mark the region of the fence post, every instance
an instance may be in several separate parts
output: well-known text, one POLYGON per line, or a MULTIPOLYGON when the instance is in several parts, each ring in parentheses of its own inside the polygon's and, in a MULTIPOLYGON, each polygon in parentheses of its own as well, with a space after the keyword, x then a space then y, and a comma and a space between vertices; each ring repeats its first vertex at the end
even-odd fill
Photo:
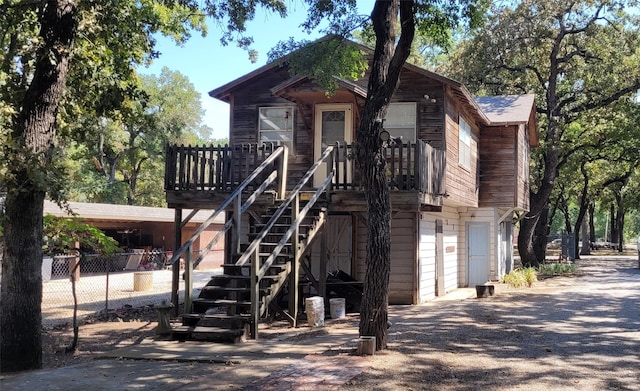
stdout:
POLYGON ((105 301, 105 314, 108 313, 109 305, 108 307, 109 299, 109 279, 111 263, 111 257, 107 257, 106 272, 105 301))

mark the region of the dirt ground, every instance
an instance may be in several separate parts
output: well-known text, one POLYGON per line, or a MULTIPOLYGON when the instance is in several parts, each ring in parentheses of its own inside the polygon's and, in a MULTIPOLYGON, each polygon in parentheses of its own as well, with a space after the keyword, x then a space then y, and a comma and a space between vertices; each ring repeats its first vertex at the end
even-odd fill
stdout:
MULTIPOLYGON (((437 300, 420 306, 393 306, 390 312, 391 324, 388 349, 368 357, 354 357, 354 351, 326 352, 326 360, 342 355, 364 367, 360 374, 348 379, 336 389, 356 391, 371 390, 446 390, 490 389, 511 390, 640 390, 640 272, 637 259, 630 257, 586 258, 578 262, 578 274, 571 276, 545 279, 528 288, 516 289, 497 283, 495 296, 489 299, 437 300)), ((79 351, 74 354, 64 353, 72 337, 70 328, 46 329, 43 334, 45 347, 43 357, 45 368, 54 368, 91 361, 95 353, 135 344, 154 335, 155 313, 152 309, 140 310, 130 309, 110 314, 108 319, 94 317, 80 327, 79 351)), ((247 389, 243 383, 225 389, 247 389)), ((281 329, 274 328, 266 333, 280 333, 281 329)), ((358 327, 355 319, 350 326, 358 327)), ((350 327, 342 322, 339 327, 350 327)))

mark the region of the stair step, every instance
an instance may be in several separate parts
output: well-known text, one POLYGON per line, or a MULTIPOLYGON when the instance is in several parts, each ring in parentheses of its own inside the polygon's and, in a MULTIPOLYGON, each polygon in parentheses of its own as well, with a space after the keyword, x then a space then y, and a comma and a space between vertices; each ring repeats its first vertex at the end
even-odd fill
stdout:
MULTIPOLYGON (((251 277, 252 276, 246 275, 234 275, 225 274, 221 275, 217 275, 214 277, 219 277, 223 279, 229 279, 244 280, 249 281, 251 277)), ((267 275, 263 276, 263 280, 265 279, 269 279, 276 280, 280 278, 280 274, 275 274, 273 275, 267 275)))
MULTIPOLYGON (((245 263, 244 265, 230 264, 222 264, 221 266, 224 268, 229 268, 234 269, 234 268, 238 269, 245 268, 249 268, 251 267, 251 263, 245 263)), ((286 263, 273 263, 270 267, 273 268, 284 269, 288 266, 287 265, 286 263)))
POLYGON ((246 315, 237 315, 215 314, 209 314, 191 313, 189 314, 184 314, 180 316, 184 319, 187 318, 200 320, 205 319, 215 319, 234 320, 250 322, 250 316, 246 315))
POLYGON ((183 326, 189 326, 196 327, 199 322, 199 326, 218 327, 232 329, 238 329, 243 328, 245 324, 250 323, 250 317, 241 315, 211 314, 191 313, 193 314, 182 314, 182 320, 183 326))
MULTIPOLYGON (((286 224, 282 223, 277 223, 273 225, 272 224, 272 228, 277 228, 284 229, 284 231, 278 233, 285 233, 287 229, 291 227, 291 223, 286 224)), ((268 224, 264 223, 257 223, 252 226, 256 228, 258 232, 262 230, 262 228, 266 226, 268 224)), ((309 228, 313 225, 309 224, 305 224, 303 223, 299 225, 299 229, 309 228)), ((277 233, 272 233, 275 234, 277 233)))
MULTIPOLYGON (((234 287, 212 286, 206 286, 201 289, 201 291, 211 291, 224 293, 225 292, 238 292, 242 293, 246 292, 250 293, 251 289, 247 287, 234 287)), ((262 288, 264 289, 260 289, 261 293, 266 293, 267 289, 262 288)))
POLYGON ((239 306, 250 306, 252 302, 248 301, 241 301, 225 299, 205 299, 197 298, 192 301, 195 303, 201 304, 208 305, 212 307, 217 306, 230 306, 234 305, 239 306))
POLYGON ((247 332, 247 328, 233 329, 229 329, 217 327, 205 326, 174 326, 172 329, 172 336, 178 340, 195 339, 200 339, 220 341, 232 341, 236 343, 244 342, 246 340, 247 332))
MULTIPOLYGON (((279 240, 286 231, 285 229, 283 232, 273 232, 267 233, 266 237, 265 235, 265 240, 275 240, 279 241, 279 240)), ((260 232, 260 230, 255 230, 258 232, 251 232, 247 233, 247 236, 250 241, 252 241, 257 237, 260 232)), ((309 235, 308 234, 304 232, 300 232, 299 231, 298 236, 302 238, 303 238, 309 235)), ((305 228, 307 227, 303 227, 301 228, 305 228)))

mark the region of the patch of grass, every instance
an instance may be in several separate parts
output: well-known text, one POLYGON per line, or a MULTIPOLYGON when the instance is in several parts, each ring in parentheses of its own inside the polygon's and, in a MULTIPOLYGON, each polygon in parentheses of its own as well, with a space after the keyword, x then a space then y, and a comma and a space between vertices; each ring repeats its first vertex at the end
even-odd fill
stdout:
POLYGON ((576 269, 575 264, 571 263, 547 263, 539 265, 538 270, 538 275, 551 276, 556 276, 575 273, 576 269))

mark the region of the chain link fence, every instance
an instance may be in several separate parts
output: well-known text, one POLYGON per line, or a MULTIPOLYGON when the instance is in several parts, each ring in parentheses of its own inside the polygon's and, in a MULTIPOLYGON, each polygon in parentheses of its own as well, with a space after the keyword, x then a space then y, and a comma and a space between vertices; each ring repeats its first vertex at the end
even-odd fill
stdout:
MULTIPOLYGON (((81 319, 96 312, 129 307, 135 308, 160 304, 164 301, 168 303, 171 299, 172 272, 166 262, 169 257, 162 251, 149 251, 137 250, 130 253, 123 253, 110 256, 88 255, 80 257, 72 256, 58 256, 43 259, 43 283, 42 316, 44 325, 52 326, 72 322, 74 304, 71 273, 75 275, 76 285, 75 289, 78 305, 78 318, 81 319)), ((197 297, 199 289, 209 281, 212 275, 220 272, 219 270, 194 271, 194 297, 197 297)), ((182 304, 184 298, 184 282, 181 274, 179 285, 179 300, 182 304)))

